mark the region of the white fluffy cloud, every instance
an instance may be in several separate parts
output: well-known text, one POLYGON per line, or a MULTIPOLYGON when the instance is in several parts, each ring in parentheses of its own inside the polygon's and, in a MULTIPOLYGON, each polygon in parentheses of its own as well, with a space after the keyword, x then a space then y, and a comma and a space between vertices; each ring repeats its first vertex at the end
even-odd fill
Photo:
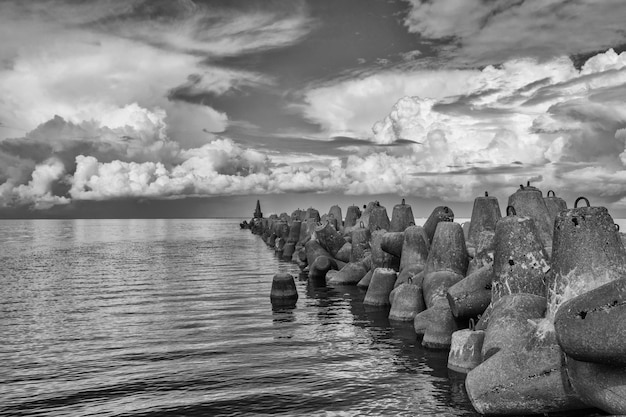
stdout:
POLYGON ((75 199, 99 200, 111 198, 134 197, 146 197, 163 198, 179 196, 237 194, 254 191, 262 191, 266 189, 267 176, 264 172, 268 162, 265 157, 257 152, 243 149, 230 140, 218 139, 200 148, 181 153, 182 163, 168 167, 160 162, 143 162, 145 163, 115 161, 104 163, 91 156, 80 155, 76 157, 76 172, 67 180, 72 184, 69 194, 75 199))
POLYGON ((52 187, 54 183, 62 179, 65 169, 64 165, 58 160, 52 158, 36 166, 31 175, 32 179, 26 184, 16 185, 10 180, 0 185, 0 201, 1 205, 6 205, 7 201, 19 204, 27 204, 36 209, 44 209, 49 208, 54 205, 65 204, 69 203, 69 199, 61 196, 57 196, 52 193, 52 187))
MULTIPOLYGON (((341 131, 368 138, 375 144, 396 145, 406 140, 420 143, 403 147, 404 155, 388 149, 382 154, 361 156, 362 160, 348 160, 348 172, 352 163, 381 173, 379 183, 354 181, 345 189, 359 193, 370 193, 384 189, 400 192, 410 190, 418 195, 441 196, 451 199, 467 199, 482 192, 484 186, 499 189, 514 186, 524 179, 532 178, 559 189, 597 189, 599 177, 614 185, 624 167, 626 114, 626 53, 619 54, 610 49, 591 58, 578 71, 568 57, 561 57, 543 61, 527 58, 510 60, 499 66, 488 66, 481 70, 432 71, 418 70, 408 73, 390 72, 314 88, 304 93, 307 100, 306 115, 326 128, 329 133, 341 131), (386 116, 373 121, 373 114, 387 105, 388 98, 403 92, 411 92, 396 102, 386 116), (589 164, 600 164, 599 171, 588 171, 589 164), (576 187, 569 184, 577 174, 580 178, 576 187), (365 129, 374 126, 369 136, 365 129), (393 92, 383 98, 383 91, 393 92)), ((601 191, 591 191, 607 201, 626 191, 625 187, 613 185, 601 191)))
MULTIPOLYGON (((528 58, 509 61, 498 67, 488 66, 481 70, 472 69, 460 70, 416 70, 406 71, 392 70, 373 74, 362 78, 336 82, 320 86, 312 86, 303 92, 304 104, 300 108, 304 116, 323 127, 329 136, 347 135, 361 137, 371 137, 372 125, 385 117, 400 98, 407 96, 433 100, 437 102, 445 102, 460 96, 481 94, 472 98, 476 104, 489 103, 505 96, 510 97, 513 93, 522 88, 545 79, 550 85, 579 76, 570 59, 562 57, 545 62, 541 62, 528 58)), ((388 143, 389 139, 376 134, 374 140, 379 143, 388 143)), ((525 95, 533 93, 531 88, 525 95)))
POLYGON ((428 98, 410 95, 397 101, 388 114, 373 125, 372 146, 351 148, 338 155, 293 154, 266 152, 246 148, 227 138, 214 138, 202 146, 183 148, 168 138, 170 115, 167 110, 156 108, 149 110, 134 103, 110 112, 99 120, 75 124, 56 118, 29 133, 25 140, 49 144, 54 160, 42 158, 31 163, 28 179, 17 167, 18 143, 0 142, 0 158, 8 163, 1 173, 5 181, 0 190, 3 204, 13 204, 17 201, 46 204, 85 199, 95 200, 130 197, 171 198, 187 196, 261 193, 330 192, 360 195, 390 193, 456 201, 469 201, 486 190, 506 194, 529 178, 556 189, 585 194, 599 202, 621 204, 620 200, 626 192, 626 107, 624 100, 626 57, 610 50, 594 57, 578 72, 567 58, 549 61, 515 60, 498 67, 458 72, 459 86, 450 85, 450 93, 428 98), (52 186, 55 182, 67 184, 69 192, 55 196, 52 186), (72 148, 74 137, 80 137, 80 147, 72 148), (81 151, 86 144, 91 144, 87 153, 81 151), (83 139, 90 135, 96 138, 90 141, 83 139))

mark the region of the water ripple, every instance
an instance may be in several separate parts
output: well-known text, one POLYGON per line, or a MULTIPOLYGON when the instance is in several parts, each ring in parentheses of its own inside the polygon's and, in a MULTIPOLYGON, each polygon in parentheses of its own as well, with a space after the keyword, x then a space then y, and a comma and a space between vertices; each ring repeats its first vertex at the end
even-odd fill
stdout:
POLYGON ((0 221, 0 286, 0 331, 4 338, 0 348, 0 416, 136 416, 341 415, 474 415, 464 391, 463 380, 446 370, 446 353, 422 350, 410 325, 388 323, 386 309, 366 309, 362 303, 364 292, 355 287, 317 288, 297 280, 300 298, 295 308, 272 309, 269 299, 272 276, 279 271, 298 275, 298 268, 277 258, 258 237, 239 229, 237 220, 126 220, 0 221))

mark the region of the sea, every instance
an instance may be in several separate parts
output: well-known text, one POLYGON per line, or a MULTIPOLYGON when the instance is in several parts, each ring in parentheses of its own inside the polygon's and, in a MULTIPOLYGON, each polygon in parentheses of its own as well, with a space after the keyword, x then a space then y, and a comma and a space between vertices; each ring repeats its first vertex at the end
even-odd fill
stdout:
POLYGON ((410 323, 389 322, 387 308, 366 308, 362 302, 366 291, 353 287, 316 287, 308 284, 295 264, 283 261, 257 236, 239 227, 240 219, 135 219, 115 220, 78 219, 72 220, 0 220, 0 416, 345 416, 368 415, 411 416, 476 416, 465 392, 464 375, 446 369, 447 352, 423 349, 410 323), (269 297, 273 275, 285 271, 295 276, 299 299, 294 308, 273 308, 269 297))

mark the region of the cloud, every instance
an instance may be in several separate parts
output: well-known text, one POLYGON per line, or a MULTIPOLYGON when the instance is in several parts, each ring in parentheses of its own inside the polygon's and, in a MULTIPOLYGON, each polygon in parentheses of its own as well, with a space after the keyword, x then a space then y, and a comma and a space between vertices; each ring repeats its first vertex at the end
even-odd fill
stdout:
MULTIPOLYGON (((434 100, 439 104, 458 102, 466 96, 471 96, 472 104, 490 103, 503 97, 512 97, 518 90, 542 81, 552 84, 576 77, 578 73, 568 58, 562 57, 546 62, 542 62, 529 58, 508 61, 500 66, 487 66, 483 70, 469 69, 409 70, 411 71, 390 70, 368 75, 361 78, 341 80, 317 86, 313 85, 302 92, 303 104, 297 108, 307 119, 320 125, 325 131, 328 137, 344 135, 371 139, 379 143, 389 143, 389 139, 384 138, 378 134, 372 137, 372 125, 385 117, 400 98, 407 96, 434 100)), ((537 84, 529 90, 519 93, 518 101, 526 100, 541 84, 537 84)), ((465 112, 472 106, 464 104, 465 112)), ((473 113, 472 117, 481 116, 473 113)))
POLYGON ((263 184, 267 177, 262 173, 265 162, 263 157, 251 151, 244 150, 227 140, 217 140, 193 152, 183 163, 168 168, 160 162, 146 162, 142 163, 115 161, 103 163, 91 156, 79 155, 76 159, 76 171, 69 180, 72 186, 69 193, 74 200, 98 200, 129 197, 148 197, 161 198, 204 195, 241 194, 256 190, 261 191, 265 189, 263 184))
POLYGON ((535 176, 543 182, 573 192, 586 192, 604 202, 614 201, 626 191, 621 183, 626 167, 624 163, 625 146, 626 108, 623 99, 626 88, 626 52, 618 55, 612 50, 592 57, 579 72, 562 60, 545 62, 515 61, 506 63, 500 68, 488 67, 478 76, 483 82, 481 89, 470 91, 465 95, 437 100, 406 96, 397 102, 388 116, 374 125, 374 140, 380 143, 392 143, 401 138, 423 142, 414 149, 412 165, 420 169, 419 178, 437 172, 439 179, 447 177, 449 188, 441 192, 452 199, 450 189, 469 195, 477 195, 480 188, 488 184, 500 189, 520 178, 535 176), (449 175, 460 170, 467 177, 463 180, 449 175), (526 167, 522 173, 515 165, 526 167), (509 166, 508 175, 503 168, 509 166), (459 191, 458 182, 464 184, 459 191))
POLYGON ((621 0, 608 0, 600 2, 589 0, 576 1, 560 0, 497 0, 493 1, 471 0, 460 2, 453 0, 427 1, 423 0, 407 0, 411 6, 404 23, 409 30, 426 38, 453 41, 453 46, 448 46, 442 53, 444 58, 452 60, 453 65, 484 65, 526 56, 547 59, 557 56, 585 53, 606 49, 624 43, 623 21, 626 17, 626 11, 621 0))
POLYGON ((102 23, 107 31, 114 32, 131 39, 137 39, 160 47, 184 52, 214 56, 231 56, 290 45, 297 42, 313 28, 314 22, 308 15, 305 1, 280 2, 279 4, 268 2, 250 2, 246 9, 235 9, 185 0, 171 1, 167 0, 155 1, 151 0, 139 2, 128 12, 102 23), (155 14, 162 18, 154 19, 155 14), (133 24, 127 24, 130 19, 133 24))
POLYGON ((107 126, 104 115, 120 110, 133 103, 152 112, 164 110, 169 117, 168 136, 185 147, 201 146, 213 138, 201 131, 222 132, 228 127, 228 115, 193 98, 207 94, 218 96, 249 86, 269 85, 274 82, 272 76, 210 64, 212 59, 280 47, 296 42, 309 32, 313 24, 303 2, 290 2, 288 8, 250 3, 238 8, 196 4, 190 0, 168 1, 113 1, 95 5, 57 0, 29 2, 8 1, 0 3, 0 36, 4 41, 0 53, 0 124, 13 129, 0 127, 0 138, 16 137, 16 127, 26 133, 56 115, 75 124, 93 120, 107 126), (188 126, 198 127, 197 131, 190 132, 188 126), (198 104, 181 102, 180 97, 198 104))
POLYGON ((460 94, 477 89, 479 85, 473 85, 473 71, 462 70, 405 72, 393 70, 389 70, 364 77, 331 83, 319 86, 311 86, 303 92, 303 104, 295 109, 300 110, 305 118, 320 125, 327 132, 327 137, 342 136, 366 137, 371 135, 371 128, 374 122, 384 117, 401 96, 416 96, 438 98, 460 94))
POLYGON ((31 179, 27 184, 23 184, 16 186, 10 180, 0 185, 0 202, 9 202, 16 203, 20 205, 28 205, 35 209, 46 209, 56 205, 69 203, 70 200, 64 197, 53 195, 52 188, 56 182, 62 180, 65 169, 62 163, 54 158, 50 158, 42 163, 35 166, 31 175, 31 179))
MULTIPOLYGON (((555 189, 576 193, 585 191, 597 201, 618 203, 626 191, 622 181, 626 171, 626 109, 623 102, 625 54, 618 55, 610 50, 596 56, 579 71, 566 57, 544 62, 530 60, 514 60, 497 67, 455 72, 447 91, 430 98, 408 96, 401 99, 373 127, 369 142, 355 137, 337 137, 326 143, 333 149, 318 154, 313 145, 289 152, 261 151, 246 147, 230 139, 216 135, 200 146, 184 147, 169 139, 170 123, 178 120, 162 108, 149 109, 133 104, 109 112, 98 120, 75 123, 57 117, 41 125, 21 139, 0 142, 0 159, 7 162, 0 171, 4 179, 2 198, 5 205, 37 201, 97 200, 134 197, 143 198, 176 198, 192 196, 263 193, 319 192, 358 195, 392 193, 456 201, 468 201, 488 190, 493 194, 510 194, 511 188, 530 179, 555 189), (47 149, 39 155, 32 150, 43 146, 47 149)), ((358 102, 347 100, 346 105, 358 106, 358 102)), ((377 98, 377 89, 369 91, 377 98)))

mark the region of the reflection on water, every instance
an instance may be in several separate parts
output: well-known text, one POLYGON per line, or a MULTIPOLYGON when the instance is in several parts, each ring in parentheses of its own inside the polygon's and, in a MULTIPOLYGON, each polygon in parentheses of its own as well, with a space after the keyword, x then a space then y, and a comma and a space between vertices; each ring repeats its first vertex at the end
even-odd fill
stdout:
POLYGON ((288 415, 322 415, 326 413, 404 415, 474 415, 463 388, 463 377, 446 370, 447 353, 422 349, 410 323, 388 322, 388 308, 370 308, 363 305, 364 291, 354 287, 325 287, 297 278, 299 299, 295 308, 272 308, 269 298, 272 276, 279 271, 299 275, 298 267, 277 258, 258 237, 239 229, 237 220, 124 220, 0 221, 0 332, 4 338, 0 348, 0 415, 82 416, 175 416, 279 414, 288 415))

